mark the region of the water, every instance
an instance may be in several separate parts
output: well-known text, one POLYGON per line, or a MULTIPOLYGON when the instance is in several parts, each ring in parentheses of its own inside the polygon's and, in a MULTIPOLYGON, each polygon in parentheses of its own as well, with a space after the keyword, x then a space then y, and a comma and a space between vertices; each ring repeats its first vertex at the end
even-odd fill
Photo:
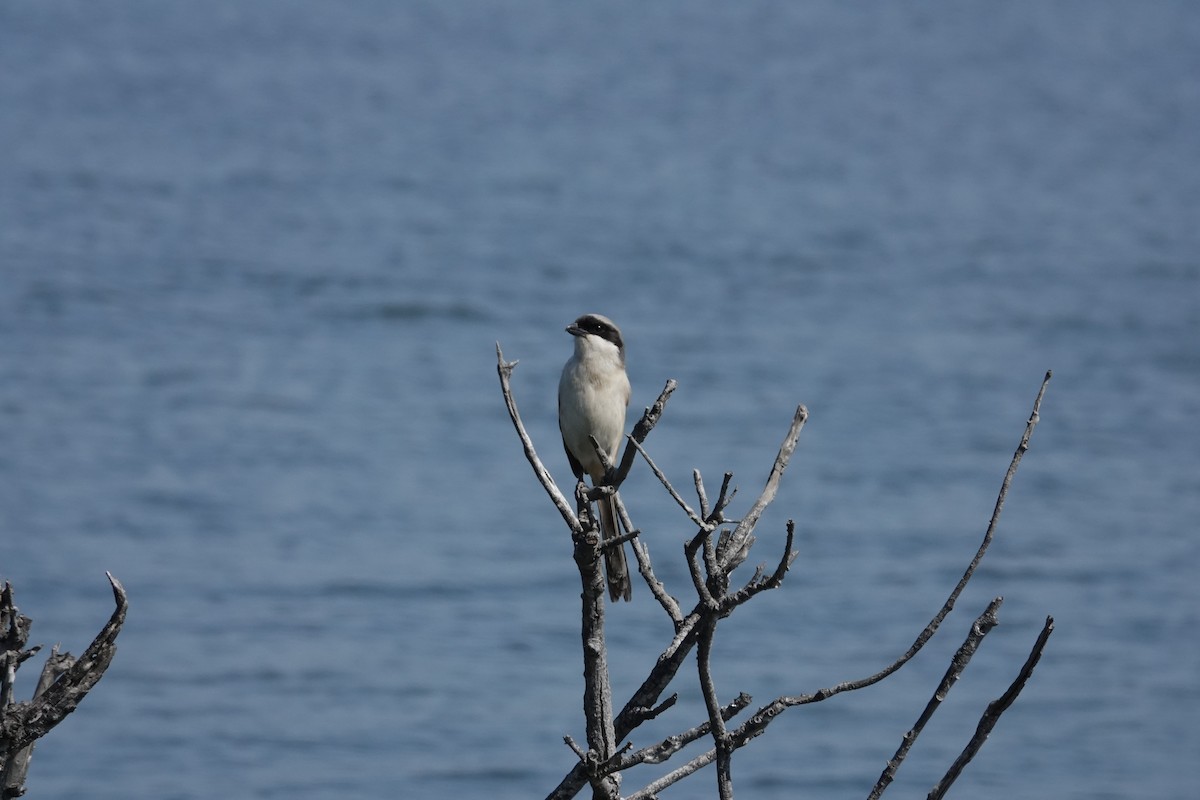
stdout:
MULTIPOLYGON (((1007 597, 998 627, 912 752, 889 797, 927 792, 1016 672, 1047 613, 1058 625, 1035 677, 959 782, 958 797, 1188 797, 1196 753, 1200 444, 1200 168, 1200 16, 1189 3, 946 4, 924 9, 707 2, 643 4, 218 2, 196 5, 122 1, 8 3, 0 13, 0 516, 4 575, 35 622, 33 640, 81 651, 111 611, 104 569, 125 582, 132 605, 113 668, 77 712, 39 745, 30 776, 31 797, 542 797, 571 765, 562 734, 581 738, 575 581, 564 532, 521 457, 496 386, 494 342, 515 360, 517 401, 544 458, 564 486, 569 477, 554 429, 554 384, 571 345, 562 327, 583 310, 609 313, 627 333, 636 412, 673 376, 681 385, 649 447, 681 489, 698 466, 713 490, 729 468, 749 504, 800 401, 812 414, 752 561, 776 559, 787 517, 797 519, 800 556, 786 583, 722 626, 717 679, 724 698, 746 690, 760 703, 873 673, 900 654, 940 604, 975 549, 1045 369, 1055 369, 1033 444, 1013 487, 996 544, 940 636, 892 681, 784 715, 734 761, 737 787, 751 797, 862 798, 918 713, 973 619, 996 593, 1007 597)), ((691 593, 678 548, 689 527, 642 467, 623 493, 671 590, 685 602, 691 593)), ((611 656, 618 695, 635 686, 670 633, 644 588, 612 618, 611 656)), ((691 680, 676 711, 635 736, 639 746, 704 717, 691 680)), ((708 775, 664 797, 712 796, 708 775)), ((629 775, 627 790, 660 774, 649 768, 629 775)))

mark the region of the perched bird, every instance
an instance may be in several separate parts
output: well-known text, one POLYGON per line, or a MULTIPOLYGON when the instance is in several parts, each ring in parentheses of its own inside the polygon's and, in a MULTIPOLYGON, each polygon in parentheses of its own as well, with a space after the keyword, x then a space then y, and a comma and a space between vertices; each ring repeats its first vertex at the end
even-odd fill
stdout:
MULTIPOLYGON (((620 330, 610 319, 598 314, 584 314, 565 329, 574 337, 574 352, 563 368, 558 391, 559 425, 566 454, 575 477, 580 481, 586 472, 594 486, 602 485, 606 471, 587 436, 594 437, 611 462, 616 462, 624 432, 626 411, 632 391, 625 370, 625 350, 620 330)), ((605 552, 608 589, 612 600, 631 598, 631 581, 623 545, 605 552)), ((619 534, 615 498, 610 496, 599 501, 601 533, 605 541, 619 534)))

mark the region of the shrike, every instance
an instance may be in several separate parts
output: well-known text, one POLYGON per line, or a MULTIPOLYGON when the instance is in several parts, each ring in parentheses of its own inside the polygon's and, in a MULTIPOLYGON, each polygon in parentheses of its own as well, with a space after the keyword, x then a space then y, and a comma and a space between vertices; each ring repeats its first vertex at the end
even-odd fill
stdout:
MULTIPOLYGON (((624 433, 625 415, 632 391, 625 370, 625 352, 621 332, 612 321, 600 314, 585 314, 565 329, 574 338, 574 353, 564 366, 558 390, 559 425, 569 463, 576 478, 580 481, 586 471, 594 486, 602 485, 605 470, 588 438, 593 435, 612 463, 616 460, 624 433)), ((631 582, 623 546, 605 551, 608 589, 612 600, 631 598, 631 582)), ((619 534, 615 498, 610 496, 599 502, 601 533, 606 541, 619 534)))

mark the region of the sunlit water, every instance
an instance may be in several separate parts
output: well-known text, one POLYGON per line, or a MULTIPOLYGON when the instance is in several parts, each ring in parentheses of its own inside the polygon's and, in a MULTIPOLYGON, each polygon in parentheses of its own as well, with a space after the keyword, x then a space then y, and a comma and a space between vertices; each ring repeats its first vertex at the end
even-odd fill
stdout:
MULTIPOLYGON (((190 5, 125 1, 8 3, 0 13, 0 560, 39 641, 80 652, 111 612, 105 569, 124 581, 132 605, 113 668, 78 711, 39 745, 29 779, 30 797, 154 798, 543 797, 572 764, 563 734, 582 740, 576 578, 564 529, 524 461, 498 392, 494 344, 519 361, 513 388, 541 454, 563 487, 569 480, 554 422, 554 386, 571 344, 562 327, 584 310, 610 314, 626 331, 636 414, 673 377, 680 386, 647 446, 681 490, 699 467, 712 493, 732 469, 743 511, 759 489, 798 402, 812 413, 751 562, 775 562, 788 517, 797 519, 799 556, 783 589, 762 596, 721 627, 716 675, 721 696, 798 694, 874 672, 900 655, 944 599, 977 546, 1045 369, 1054 368, 1039 427, 1013 487, 994 547, 941 633, 913 663, 882 685, 785 714, 735 760, 735 784, 754 798, 864 798, 988 599, 1006 596, 997 627, 914 749, 890 794, 922 797, 970 736, 980 712, 1014 677, 1047 613, 1058 625, 1035 677, 959 782, 958 797, 1189 797, 1196 754, 1200 375, 1200 89, 1200 16, 1190 3, 942 4, 935 8, 697 2, 656 4, 220 2, 190 5)), ((679 548, 690 526, 641 465, 622 492, 666 582, 685 605, 693 595, 679 548)), ((611 662, 620 699, 639 682, 670 634, 644 586, 611 616, 611 662)), ((638 747, 705 717, 689 673, 677 708, 634 736, 638 747)), ((713 796, 709 774, 663 796, 713 796)), ((629 774, 627 790, 661 774, 650 768, 629 774)))

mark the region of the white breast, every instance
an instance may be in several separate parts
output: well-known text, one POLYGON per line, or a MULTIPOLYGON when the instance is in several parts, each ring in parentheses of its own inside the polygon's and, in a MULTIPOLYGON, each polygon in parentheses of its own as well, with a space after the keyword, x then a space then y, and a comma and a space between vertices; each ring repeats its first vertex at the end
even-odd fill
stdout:
POLYGON ((630 394, 630 386, 617 348, 610 343, 592 336, 583 336, 576 339, 576 352, 564 367, 559 386, 559 421, 565 445, 593 479, 603 475, 603 469, 587 437, 594 436, 612 460, 617 453, 623 436, 626 411, 630 394))

